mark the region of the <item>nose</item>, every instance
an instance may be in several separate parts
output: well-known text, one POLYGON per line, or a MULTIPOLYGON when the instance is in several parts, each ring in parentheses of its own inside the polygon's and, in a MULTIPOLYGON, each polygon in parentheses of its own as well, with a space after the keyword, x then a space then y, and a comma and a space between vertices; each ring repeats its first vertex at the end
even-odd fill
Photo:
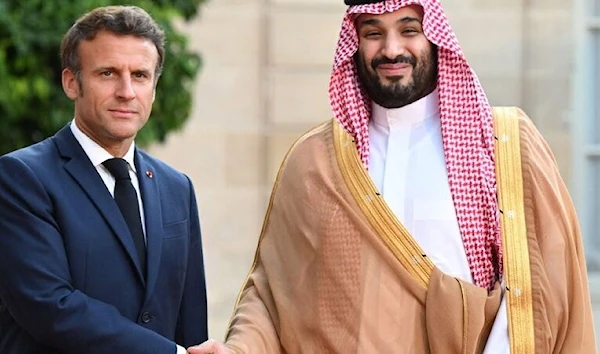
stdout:
POLYGON ((392 33, 386 36, 384 46, 382 50, 382 55, 392 60, 396 58, 401 55, 406 55, 406 49, 404 39, 400 36, 394 33, 392 33))
POLYGON ((130 100, 136 97, 136 93, 130 77, 125 76, 120 79, 119 85, 116 91, 116 96, 124 100, 130 100))

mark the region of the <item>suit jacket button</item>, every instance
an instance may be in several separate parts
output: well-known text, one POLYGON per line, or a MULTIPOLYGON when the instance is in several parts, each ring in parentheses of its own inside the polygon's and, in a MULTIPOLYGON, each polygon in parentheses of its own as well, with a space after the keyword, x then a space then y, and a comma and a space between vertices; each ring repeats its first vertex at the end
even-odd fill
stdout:
POLYGON ((143 323, 149 323, 152 319, 153 316, 148 312, 143 312, 141 316, 141 319, 143 323))

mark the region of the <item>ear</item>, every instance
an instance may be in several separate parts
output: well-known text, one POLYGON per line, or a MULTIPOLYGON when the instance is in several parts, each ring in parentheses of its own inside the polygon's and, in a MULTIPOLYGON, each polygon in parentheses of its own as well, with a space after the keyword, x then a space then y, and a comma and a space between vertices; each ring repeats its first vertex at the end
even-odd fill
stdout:
POLYGON ((79 83, 75 75, 72 71, 68 69, 64 69, 62 72, 62 83, 63 89, 67 97, 74 101, 80 94, 80 90, 79 83))

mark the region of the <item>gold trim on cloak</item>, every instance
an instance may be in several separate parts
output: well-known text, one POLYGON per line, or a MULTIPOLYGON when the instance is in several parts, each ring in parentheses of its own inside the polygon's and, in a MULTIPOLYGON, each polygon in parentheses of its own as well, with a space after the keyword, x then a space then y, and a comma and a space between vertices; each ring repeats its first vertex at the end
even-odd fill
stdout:
POLYGON ((402 265, 424 289, 428 288, 429 282, 434 266, 432 262, 384 201, 383 197, 376 188, 358 156, 356 145, 353 139, 334 118, 333 129, 335 150, 341 173, 354 198, 374 229, 402 265))
POLYGON ((504 276, 506 289, 510 344, 511 354, 529 354, 535 352, 535 341, 533 317, 533 308, 531 274, 524 205, 523 185, 520 144, 519 115, 518 109, 514 107, 494 107, 496 143, 496 169, 498 189, 498 201, 501 212, 500 217, 503 251, 504 276))

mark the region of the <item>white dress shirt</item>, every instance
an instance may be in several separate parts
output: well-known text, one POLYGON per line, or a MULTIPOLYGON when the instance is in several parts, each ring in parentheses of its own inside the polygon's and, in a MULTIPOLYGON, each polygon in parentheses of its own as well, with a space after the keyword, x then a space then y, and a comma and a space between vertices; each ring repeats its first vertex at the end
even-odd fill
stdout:
MULTIPOLYGON (((409 105, 395 109, 387 109, 373 103, 372 110, 372 117, 369 123, 370 152, 369 163, 369 174, 390 208, 437 267, 445 273, 472 283, 473 279, 471 274, 457 220, 448 180, 441 134, 438 91, 436 90, 427 96, 409 105)), ((483 354, 509 353, 509 343, 505 301, 504 297, 483 354)))
MULTIPOLYGON (((70 125, 71 130, 74 136, 79 143, 91 162, 98 172, 111 195, 114 197, 115 178, 102 163, 108 159, 115 158, 110 153, 100 146, 79 129, 74 119, 70 125)), ((139 205, 142 228, 145 236, 146 232, 145 223, 145 218, 137 173, 134 161, 135 146, 133 142, 123 158, 129 164, 129 172, 132 184, 136 191, 139 205)), ((177 345, 177 349, 176 354, 187 354, 186 348, 177 345)))
MULTIPOLYGON (((115 179, 113 175, 109 171, 102 163, 108 159, 115 158, 111 154, 99 145, 79 129, 74 119, 70 125, 70 127, 74 136, 79 143, 91 162, 98 172, 111 195, 114 197, 115 179)), ((145 236, 145 220, 143 206, 137 173, 134 161, 135 144, 133 142, 123 158, 129 164, 129 172, 132 184, 135 190, 137 195, 140 214, 143 231, 145 236)))

